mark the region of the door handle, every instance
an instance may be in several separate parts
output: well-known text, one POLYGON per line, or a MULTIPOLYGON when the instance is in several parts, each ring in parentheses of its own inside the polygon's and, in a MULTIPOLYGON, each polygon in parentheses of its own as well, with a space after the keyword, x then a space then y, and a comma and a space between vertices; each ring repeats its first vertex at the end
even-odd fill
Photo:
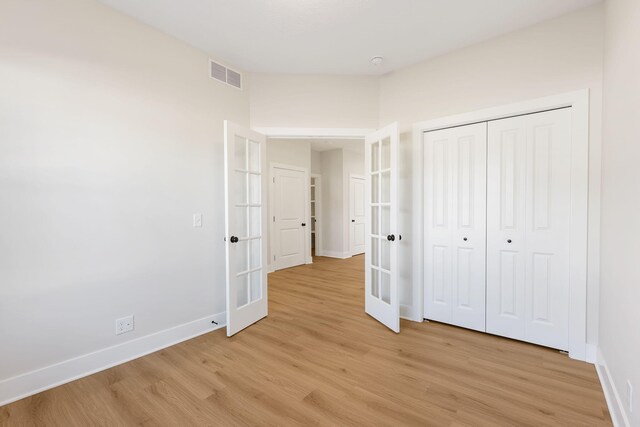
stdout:
POLYGON ((468 239, 467 237, 464 237, 463 240, 464 241, 466 242, 468 239))
POLYGON ((231 236, 230 241, 232 243, 237 243, 239 241, 238 237, 234 236, 231 236))
POLYGON ((395 241, 395 237, 392 233, 391 235, 388 235, 387 238, 388 241, 395 241))
POLYGON ((512 243, 512 241, 513 240, 509 239, 508 238, 507 243, 512 243))
POLYGON ((306 223, 302 223, 301 226, 304 227, 306 226, 306 223))
POLYGON ((353 223, 355 223, 355 220, 353 219, 350 221, 353 223))

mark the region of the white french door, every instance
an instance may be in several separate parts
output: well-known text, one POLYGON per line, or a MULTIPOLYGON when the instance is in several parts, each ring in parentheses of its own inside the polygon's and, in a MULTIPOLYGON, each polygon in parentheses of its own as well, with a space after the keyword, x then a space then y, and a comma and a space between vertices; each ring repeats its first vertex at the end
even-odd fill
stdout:
POLYGON ((400 326, 397 255, 399 242, 401 238, 398 229, 398 196, 397 192, 398 178, 398 155, 399 135, 397 123, 393 123, 366 137, 365 142, 366 191, 365 199, 367 220, 365 256, 365 311, 395 332, 399 332, 400 326))
POLYGON ((267 243, 266 234, 267 214, 265 193, 266 183, 266 140, 264 136, 250 130, 225 121, 225 197, 226 219, 225 223, 226 247, 226 301, 227 335, 231 336, 267 315, 267 243))
POLYGON ((364 177, 356 176, 350 176, 350 190, 349 194, 350 212, 350 244, 351 256, 365 253, 366 229, 366 208, 365 204, 366 180, 364 177))
POLYGON ((487 122, 428 132, 425 135, 425 201, 424 212, 425 250, 424 254, 425 282, 424 304, 425 318, 481 331, 485 330, 486 192, 486 160, 487 122))

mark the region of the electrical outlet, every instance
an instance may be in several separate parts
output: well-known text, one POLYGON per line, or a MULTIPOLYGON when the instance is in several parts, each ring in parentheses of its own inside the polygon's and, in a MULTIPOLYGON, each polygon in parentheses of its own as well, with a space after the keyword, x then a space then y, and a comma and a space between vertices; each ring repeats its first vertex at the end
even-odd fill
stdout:
POLYGON ((133 331, 134 329, 134 318, 132 314, 128 316, 122 318, 116 319, 116 335, 117 335, 133 331))
POLYGON ((630 381, 631 380, 627 380, 627 390, 628 408, 630 413, 633 412, 633 387, 630 381))
POLYGON ((201 213, 197 213, 193 215, 193 227, 199 228, 202 227, 202 215, 201 213))

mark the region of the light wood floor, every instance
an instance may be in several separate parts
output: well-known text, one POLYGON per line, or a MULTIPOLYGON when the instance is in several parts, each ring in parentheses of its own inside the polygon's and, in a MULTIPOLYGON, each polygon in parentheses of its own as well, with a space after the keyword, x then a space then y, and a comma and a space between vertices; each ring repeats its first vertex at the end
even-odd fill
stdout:
POLYGON ((402 322, 399 336, 391 332, 363 312, 363 257, 342 261, 317 257, 314 264, 270 274, 270 316, 229 339, 219 330, 125 364, 0 408, 0 425, 86 426, 91 425, 317 425, 525 426, 611 425, 602 391, 593 366, 572 360, 553 350, 435 323, 402 322))

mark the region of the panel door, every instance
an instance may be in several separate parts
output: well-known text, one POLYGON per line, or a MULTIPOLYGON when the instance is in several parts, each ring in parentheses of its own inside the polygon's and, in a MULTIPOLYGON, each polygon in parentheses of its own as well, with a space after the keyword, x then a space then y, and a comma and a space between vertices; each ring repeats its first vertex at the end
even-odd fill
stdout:
POLYGON ((571 112, 569 108, 495 121, 489 124, 488 155, 488 194, 487 311, 487 331, 492 333, 564 350, 568 350, 568 334, 570 259, 570 220, 571 112))
POLYGON ((365 138, 365 166, 367 183, 365 197, 366 212, 367 218, 366 223, 367 227, 365 253, 365 311, 395 332, 399 332, 400 326, 397 257, 400 236, 398 229, 398 205, 397 194, 398 172, 397 168, 399 136, 397 122, 381 129, 365 138))
POLYGON ((305 241, 306 231, 306 202, 307 180, 305 171, 287 169, 276 167, 274 171, 274 205, 276 252, 276 269, 287 268, 304 264, 306 251, 305 241))
POLYGON ((363 177, 350 176, 350 237, 351 255, 357 255, 365 252, 366 232, 366 209, 365 205, 366 179, 363 177))
POLYGON ((225 121, 225 202, 226 216, 225 220, 226 242, 226 297, 227 335, 231 336, 267 315, 267 240, 265 235, 267 216, 264 191, 266 184, 265 170, 266 162, 265 136, 225 121))
POLYGON ((485 277, 486 241, 486 122, 425 133, 425 208, 425 237, 425 291, 424 295, 425 318, 481 331, 485 331, 485 277))

